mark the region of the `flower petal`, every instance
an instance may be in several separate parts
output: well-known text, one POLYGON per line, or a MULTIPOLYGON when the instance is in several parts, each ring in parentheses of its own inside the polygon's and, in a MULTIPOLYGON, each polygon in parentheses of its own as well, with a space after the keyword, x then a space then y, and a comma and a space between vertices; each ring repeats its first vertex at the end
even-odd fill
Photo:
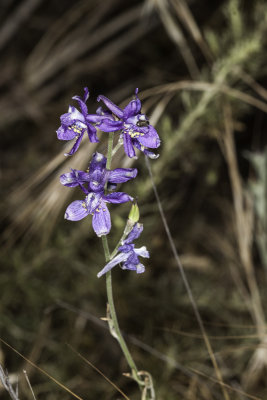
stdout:
POLYGON ((112 183, 120 183, 127 182, 127 181, 136 177, 137 173, 138 172, 136 168, 127 168, 129 169, 122 168, 118 168, 108 172, 108 181, 112 183))
POLYGON ((136 138, 140 143, 142 145, 149 148, 158 148, 160 145, 160 140, 156 130, 152 125, 150 125, 146 128, 144 128, 144 132, 143 136, 140 135, 136 138))
POLYGON ((152 152, 147 149, 144 149, 143 153, 147 156, 152 159, 157 159, 159 156, 159 154, 156 154, 152 152))
POLYGON ((97 131, 95 127, 87 122, 86 124, 87 126, 87 130, 89 141, 93 143, 99 142, 99 140, 96 134, 97 131))
POLYGON ((116 192, 103 196, 103 200, 110 203, 117 204, 128 202, 133 200, 133 198, 127 194, 123 192, 116 192))
POLYGON ((134 249, 134 244, 124 244, 118 248, 119 251, 123 253, 131 253, 134 249))
POLYGON ((147 156, 152 159, 157 159, 159 156, 159 154, 156 154, 151 151, 150 151, 140 144, 137 140, 138 139, 134 139, 133 142, 134 146, 141 151, 147 156))
POLYGON ((146 272, 145 271, 145 266, 141 263, 139 263, 136 267, 136 271, 138 274, 146 272))
POLYGON ((89 96, 89 92, 87 87, 85 87, 84 90, 84 95, 83 99, 79 96, 75 96, 71 98, 77 101, 78 101, 80 107, 83 115, 86 116, 88 114, 88 110, 86 104, 84 103, 88 100, 89 96))
POLYGON ((120 263, 125 261, 127 260, 128 254, 122 253, 120 253, 112 259, 97 275, 98 278, 109 271, 114 267, 120 263))
POLYGON ((139 264, 139 260, 137 255, 133 250, 129 255, 126 262, 124 264, 122 268, 124 269, 135 270, 136 270, 136 266, 139 264))
POLYGON ((140 113, 141 109, 141 102, 137 96, 136 100, 132 100, 124 109, 123 111, 124 115, 124 120, 126 120, 126 119, 136 115, 140 113))
POLYGON ((99 115, 95 114, 88 114, 86 117, 86 122, 91 123, 96 123, 102 120, 102 119, 99 115))
POLYGON ((60 177, 60 183, 68 187, 75 187, 79 185, 84 183, 89 182, 90 178, 89 174, 83 171, 78 171, 80 170, 73 169, 72 172, 63 174, 60 177))
POLYGON ((150 257, 149 253, 146 248, 147 247, 143 246, 142 247, 137 249, 135 248, 134 250, 137 255, 145 258, 149 258, 150 257))
POLYGON ((98 107, 95 114, 87 114, 86 119, 89 123, 98 123, 102 121, 104 119, 109 119, 113 121, 114 121, 114 117, 112 116, 112 112, 109 110, 104 110, 101 106, 99 107, 98 107))
POLYGON ((67 207, 64 218, 68 220, 74 221, 78 221, 82 219, 88 215, 89 213, 86 207, 86 205, 84 201, 83 201, 78 200, 73 202, 67 207))
POLYGON ((100 116, 101 116, 105 117, 104 116, 111 119, 114 119, 112 115, 112 112, 109 110, 104 109, 100 106, 99 106, 96 111, 96 114, 100 116))
POLYGON ((130 158, 132 158, 136 156, 134 148, 132 142, 132 140, 129 134, 125 131, 123 135, 124 144, 124 148, 126 155, 130 158))
POLYGON ((103 171, 106 167, 107 160, 105 156, 102 154, 98 152, 95 152, 92 156, 91 163, 90 161, 89 171, 91 174, 97 169, 101 171, 103 171))
POLYGON ((78 149, 82 140, 84 133, 83 131, 82 134, 79 135, 76 140, 72 148, 69 153, 65 153, 64 155, 66 156, 70 156, 74 154, 78 149))
POLYGON ((101 195, 100 193, 96 193, 92 192, 87 195, 85 201, 88 212, 88 213, 92 214, 99 205, 100 207, 101 201, 101 195))
POLYGON ((141 273, 145 272, 145 268, 143 264, 139 263, 138 264, 130 263, 124 263, 122 267, 123 270, 133 270, 137 272, 135 273, 141 273))
POLYGON ((102 100, 104 103, 108 108, 110 110, 118 117, 121 118, 123 118, 123 112, 121 108, 116 105, 111 101, 109 99, 102 95, 100 95, 99 97, 98 95, 97 101, 98 101, 102 100))
POLYGON ((89 187, 91 191, 96 192, 104 192, 104 189, 106 181, 106 171, 105 169, 101 170, 100 169, 96 169, 93 173, 90 173, 90 178, 89 187))
POLYGON ((131 244, 133 240, 137 239, 139 237, 143 230, 143 224, 137 223, 136 223, 131 231, 128 235, 128 237, 124 240, 123 244, 131 244))
POLYGON ((61 126, 60 127, 56 132, 57 132, 57 138, 60 140, 71 140, 75 138, 77 134, 71 129, 65 128, 61 126))
POLYGON ((99 237, 103 235, 107 235, 110 232, 111 226, 110 214, 109 211, 105 205, 102 201, 98 208, 94 211, 93 216, 92 224, 95 232, 99 237))
POLYGON ((116 121, 106 118, 97 123, 97 127, 101 130, 105 132, 114 132, 122 129, 123 127, 123 122, 121 121, 116 121))
POLYGON ((82 123, 86 122, 85 121, 83 114, 74 107, 73 106, 69 106, 68 113, 63 114, 60 118, 62 125, 67 126, 71 125, 77 121, 79 121, 82 123))

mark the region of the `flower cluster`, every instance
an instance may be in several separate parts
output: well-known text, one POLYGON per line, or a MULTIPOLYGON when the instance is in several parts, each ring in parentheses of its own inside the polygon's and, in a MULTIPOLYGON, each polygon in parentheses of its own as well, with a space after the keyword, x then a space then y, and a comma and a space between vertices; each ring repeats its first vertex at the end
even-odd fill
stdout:
POLYGON ((154 149, 160 147, 160 139, 154 127, 150 125, 147 116, 141 113, 141 102, 137 95, 138 89, 135 90, 136 99, 131 101, 123 110, 110 100, 101 94, 97 100, 103 102, 109 110, 103 110, 101 106, 97 109, 95 114, 88 114, 86 103, 89 97, 89 93, 88 88, 84 88, 85 93, 83 98, 76 96, 73 97, 79 104, 81 112, 71 105, 67 113, 61 116, 61 125, 57 131, 57 135, 58 139, 67 141, 75 139, 75 142, 70 152, 64 155, 72 155, 77 151, 79 147, 85 132, 87 132, 88 136, 90 142, 98 142, 96 127, 104 132, 110 132, 121 131, 121 136, 123 140, 126 155, 131 158, 136 156, 134 147, 141 151, 150 158, 157 158, 158 156, 148 149, 154 149))
POLYGON ((127 194, 122 192, 116 192, 105 194, 105 187, 111 185, 112 189, 116 187, 116 184, 125 182, 137 176, 137 169, 133 168, 126 169, 122 168, 118 168, 112 171, 106 169, 106 165, 107 159, 101 154, 96 152, 93 155, 89 168, 89 173, 73 169, 72 172, 61 175, 60 182, 65 186, 72 187, 79 186, 86 195, 85 200, 76 200, 69 205, 65 213, 65 218, 72 221, 77 221, 82 219, 90 214, 93 215, 92 223, 95 233, 99 236, 106 235, 110 232, 111 226, 110 213, 105 203, 110 203, 119 204, 134 200, 133 198, 127 194))
MULTIPOLYGON (((102 101, 107 108, 98 107, 95 114, 89 114, 86 103, 89 97, 88 88, 84 88, 84 97, 76 96, 72 98, 78 102, 80 110, 70 105, 68 111, 60 117, 61 125, 57 131, 58 139, 67 141, 75 139, 74 144, 69 152, 65 154, 70 156, 77 152, 83 137, 86 132, 90 142, 99 142, 97 135, 97 129, 106 132, 118 132, 123 142, 126 155, 131 158, 136 157, 135 148, 151 158, 158 158, 156 154, 149 149, 157 149, 161 143, 155 128, 150 124, 146 115, 141 112, 141 102, 138 96, 138 88, 135 92, 135 97, 123 110, 101 94, 97 100, 102 101)), ((99 237, 110 233, 111 225, 110 213, 107 206, 108 203, 118 204, 133 201, 133 197, 123 192, 116 191, 117 184, 123 183, 135 178, 137 174, 137 168, 117 168, 113 170, 107 169, 107 158, 102 154, 96 151, 93 155, 87 171, 73 170, 60 176, 60 183, 69 188, 79 187, 84 195, 84 199, 74 201, 66 208, 65 218, 72 221, 78 221, 92 214, 92 225, 95 232, 99 237)), ((144 226, 136 221, 130 224, 131 228, 123 237, 117 246, 117 250, 114 256, 99 273, 98 278, 110 270, 115 266, 121 264, 123 269, 133 270, 140 274, 146 269, 139 261, 139 255, 148 259, 149 255, 146 247, 136 248, 132 242, 139 237, 144 226)))

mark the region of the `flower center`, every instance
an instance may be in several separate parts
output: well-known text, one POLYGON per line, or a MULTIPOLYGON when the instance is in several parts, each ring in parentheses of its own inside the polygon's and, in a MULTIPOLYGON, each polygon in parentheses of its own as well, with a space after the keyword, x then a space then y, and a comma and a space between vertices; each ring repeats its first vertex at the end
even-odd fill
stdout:
POLYGON ((142 132, 138 132, 133 130, 135 129, 131 127, 128 127, 130 126, 125 124, 125 128, 127 129, 124 129, 124 133, 128 133, 129 134, 131 138, 138 138, 139 136, 143 136, 146 135, 142 132))
POLYGON ((83 129, 76 124, 72 124, 72 125, 68 127, 68 129, 73 131, 74 132, 78 135, 82 133, 83 129))
POLYGON ((94 212, 98 213, 102 210, 104 213, 106 210, 106 209, 100 206, 96 208, 94 212))
POLYGON ((139 137, 140 136, 144 136, 144 133, 140 132, 133 132, 129 134, 131 135, 130 136, 133 138, 139 137))

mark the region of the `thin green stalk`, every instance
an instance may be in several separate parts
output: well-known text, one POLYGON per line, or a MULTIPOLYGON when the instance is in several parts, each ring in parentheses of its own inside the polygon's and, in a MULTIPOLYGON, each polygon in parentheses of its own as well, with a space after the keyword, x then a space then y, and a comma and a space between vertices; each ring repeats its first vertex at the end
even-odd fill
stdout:
MULTIPOLYGON (((110 315, 112 324, 112 328, 119 343, 123 353, 126 359, 131 370, 132 376, 137 382, 141 390, 143 389, 143 385, 138 376, 138 370, 131 355, 124 339, 121 333, 116 313, 113 297, 112 284, 112 280, 111 271, 106 272, 106 286, 110 315)), ((111 165, 112 157, 113 145, 114 133, 110 132, 108 140, 108 149, 106 169, 110 169, 111 165)), ((106 262, 110 262, 110 253, 107 238, 106 236, 102 236, 102 241, 106 262)))
MULTIPOLYGON (((106 272, 106 283, 107 295, 110 313, 111 318, 113 327, 116 334, 116 337, 120 345, 126 359, 130 368, 132 373, 132 377, 136 380, 142 390, 141 384, 138 376, 138 372, 137 368, 129 351, 125 341, 121 333, 119 326, 115 308, 113 297, 112 284, 112 280, 111 271, 106 272)), ((102 236, 102 240, 106 261, 107 263, 110 259, 110 255, 107 238, 106 236, 102 236)))
POLYGON ((110 259, 114 258, 116 255, 118 251, 118 249, 122 244, 122 243, 132 229, 134 223, 130 220, 128 219, 123 233, 121 237, 113 251, 110 256, 110 259))
POLYGON ((112 151, 112 157, 114 156, 119 149, 123 144, 123 141, 122 143, 120 138, 118 141, 118 142, 112 151))
POLYGON ((109 169, 110 169, 111 165, 112 157, 113 144, 114 138, 114 133, 112 132, 109 133, 108 142, 108 148, 107 161, 106 168, 109 169))

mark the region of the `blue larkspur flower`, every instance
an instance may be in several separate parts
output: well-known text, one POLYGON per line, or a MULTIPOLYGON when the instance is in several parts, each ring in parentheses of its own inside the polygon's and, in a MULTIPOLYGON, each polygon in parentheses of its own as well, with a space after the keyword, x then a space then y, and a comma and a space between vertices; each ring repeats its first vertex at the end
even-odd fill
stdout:
POLYGON ((137 273, 144 273, 145 269, 144 265, 140 262, 138 257, 140 256, 145 258, 149 258, 149 253, 144 245, 140 248, 135 248, 135 246, 132 242, 139 237, 143 229, 143 225, 139 223, 136 223, 126 239, 122 243, 122 244, 118 249, 119 253, 97 274, 98 278, 105 274, 118 264, 122 264, 122 269, 133 270, 137 273))
POLYGON ((102 95, 98 96, 98 101, 102 100, 109 110, 113 113, 116 118, 113 118, 111 114, 102 115, 102 119, 96 124, 103 132, 109 132, 121 130, 124 144, 125 153, 131 158, 136 156, 134 147, 142 151, 146 155, 151 158, 156 158, 159 156, 149 150, 150 148, 154 149, 160 147, 160 139, 154 127, 148 123, 149 121, 146 115, 141 113, 141 102, 137 95, 139 90, 137 88, 135 92, 136 98, 133 100, 123 109, 114 104, 111 100, 102 95))
POLYGON ((76 108, 72 106, 69 106, 68 113, 63 114, 60 118, 61 122, 61 125, 57 131, 57 135, 58 139, 67 141, 69 140, 76 139, 74 144, 70 152, 64 155, 73 155, 77 151, 79 147, 85 132, 87 132, 90 142, 99 142, 96 133, 96 129, 93 124, 101 120, 101 116, 96 114, 88 114, 88 110, 86 104, 89 97, 89 92, 87 86, 84 89, 84 97, 82 98, 79 96, 74 96, 73 99, 77 101, 80 107, 81 112, 76 108))
POLYGON ((105 186, 110 184, 114 187, 116 184, 125 182, 136 177, 137 173, 137 169, 133 168, 123 169, 125 168, 119 168, 112 170, 107 170, 106 165, 107 159, 100 153, 96 152, 93 155, 88 172, 81 171, 73 169, 70 173, 62 174, 59 181, 64 185, 70 187, 79 186, 86 195, 85 200, 77 200, 71 203, 67 208, 65 214, 65 219, 76 221, 83 219, 90 214, 93 215, 92 223, 95 233, 99 236, 108 234, 111 228, 110 214, 106 204, 107 203, 119 204, 134 200, 133 198, 124 192, 116 192, 105 194, 105 186))

